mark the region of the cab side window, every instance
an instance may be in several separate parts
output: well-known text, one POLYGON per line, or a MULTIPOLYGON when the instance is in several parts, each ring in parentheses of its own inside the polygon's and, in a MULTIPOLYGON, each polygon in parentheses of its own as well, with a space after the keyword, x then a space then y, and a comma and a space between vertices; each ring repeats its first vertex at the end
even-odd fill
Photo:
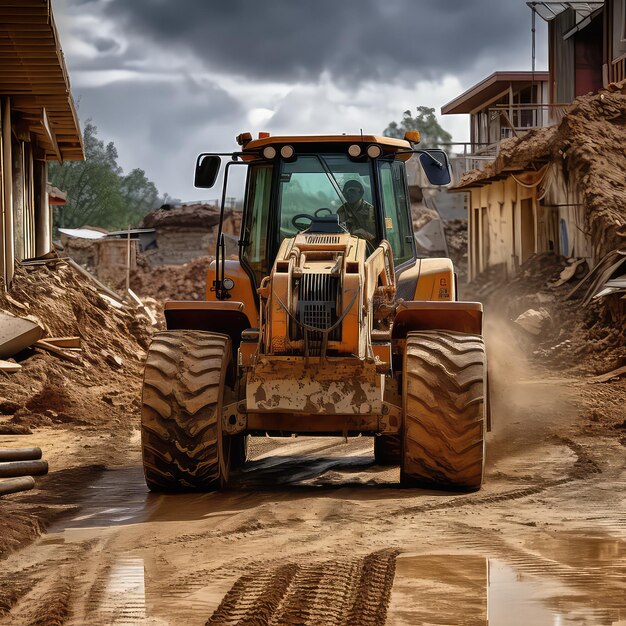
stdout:
POLYGON ((255 275, 257 286, 268 272, 267 248, 270 204, 273 167, 269 165, 260 165, 253 168, 250 175, 249 195, 247 201, 247 210, 245 228, 243 234, 244 244, 242 248, 242 258, 248 265, 255 275))
POLYGON ((413 257, 412 235, 410 225, 410 206, 404 183, 404 174, 403 163, 395 161, 391 162, 381 162, 379 171, 381 192, 384 208, 384 227, 385 237, 391 245, 394 255, 394 261, 397 266, 413 257))

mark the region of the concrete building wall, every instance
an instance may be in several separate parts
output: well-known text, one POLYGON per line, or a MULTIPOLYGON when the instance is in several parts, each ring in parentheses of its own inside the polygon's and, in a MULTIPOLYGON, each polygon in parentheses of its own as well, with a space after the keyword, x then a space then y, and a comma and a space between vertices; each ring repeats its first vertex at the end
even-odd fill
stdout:
POLYGON ((500 265, 510 274, 514 274, 521 263, 536 251, 537 209, 536 195, 534 189, 525 187, 517 182, 510 176, 503 180, 493 182, 471 190, 468 220, 469 262, 470 266, 469 273, 471 280, 489 267, 500 265))
POLYGON ((573 176, 565 177, 560 164, 552 163, 541 170, 508 175, 505 179, 489 182, 470 191, 470 203, 468 215, 469 275, 471 281, 487 268, 501 265, 506 273, 512 275, 533 253, 550 252, 568 257, 586 258, 590 265, 596 262, 585 222, 585 209, 577 181, 573 176))

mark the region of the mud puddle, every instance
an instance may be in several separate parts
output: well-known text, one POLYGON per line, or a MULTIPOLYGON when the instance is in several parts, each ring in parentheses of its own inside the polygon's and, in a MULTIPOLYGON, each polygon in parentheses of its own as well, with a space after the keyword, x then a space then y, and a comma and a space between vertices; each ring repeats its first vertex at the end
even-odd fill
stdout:
MULTIPOLYGON (((626 598, 623 593, 613 597, 603 589, 602 560, 588 560, 587 567, 596 570, 597 584, 586 587, 564 580, 546 568, 535 567, 532 575, 501 560, 477 555, 404 555, 397 557, 395 579, 386 623, 395 626, 415 625, 514 626, 619 625, 626 624, 626 598)), ((622 558, 620 584, 623 591, 626 584, 626 564, 622 558)), ((606 539, 603 546, 610 551, 614 548, 615 540, 606 539)), ((585 544, 585 538, 579 537, 576 542, 581 545, 585 544)), ((599 540, 591 540, 597 548, 599 540)), ((626 545, 618 541, 623 551, 626 545)))

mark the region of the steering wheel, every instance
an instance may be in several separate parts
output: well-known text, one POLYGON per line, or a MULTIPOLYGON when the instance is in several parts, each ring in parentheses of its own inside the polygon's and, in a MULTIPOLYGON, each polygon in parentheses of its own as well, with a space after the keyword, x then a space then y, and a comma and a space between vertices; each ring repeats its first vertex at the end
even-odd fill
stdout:
POLYGON ((333 215, 333 211, 329 208, 323 207, 316 210, 313 215, 301 213, 294 216, 291 221, 292 224, 300 233, 308 228, 315 217, 321 217, 322 212, 327 212, 326 215, 333 215), (308 220, 308 223, 302 223, 301 219, 302 220, 308 220))

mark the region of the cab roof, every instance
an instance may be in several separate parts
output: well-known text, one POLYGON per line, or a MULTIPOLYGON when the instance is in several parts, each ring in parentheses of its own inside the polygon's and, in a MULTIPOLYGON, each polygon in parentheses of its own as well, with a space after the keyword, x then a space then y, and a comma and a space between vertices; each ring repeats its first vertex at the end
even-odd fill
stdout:
POLYGON ((361 144, 379 144, 385 152, 408 150, 412 148, 411 144, 406 140, 377 135, 308 135, 286 136, 269 136, 251 140, 243 147, 243 151, 255 151, 263 148, 268 145, 285 144, 352 144, 356 143, 361 144))

